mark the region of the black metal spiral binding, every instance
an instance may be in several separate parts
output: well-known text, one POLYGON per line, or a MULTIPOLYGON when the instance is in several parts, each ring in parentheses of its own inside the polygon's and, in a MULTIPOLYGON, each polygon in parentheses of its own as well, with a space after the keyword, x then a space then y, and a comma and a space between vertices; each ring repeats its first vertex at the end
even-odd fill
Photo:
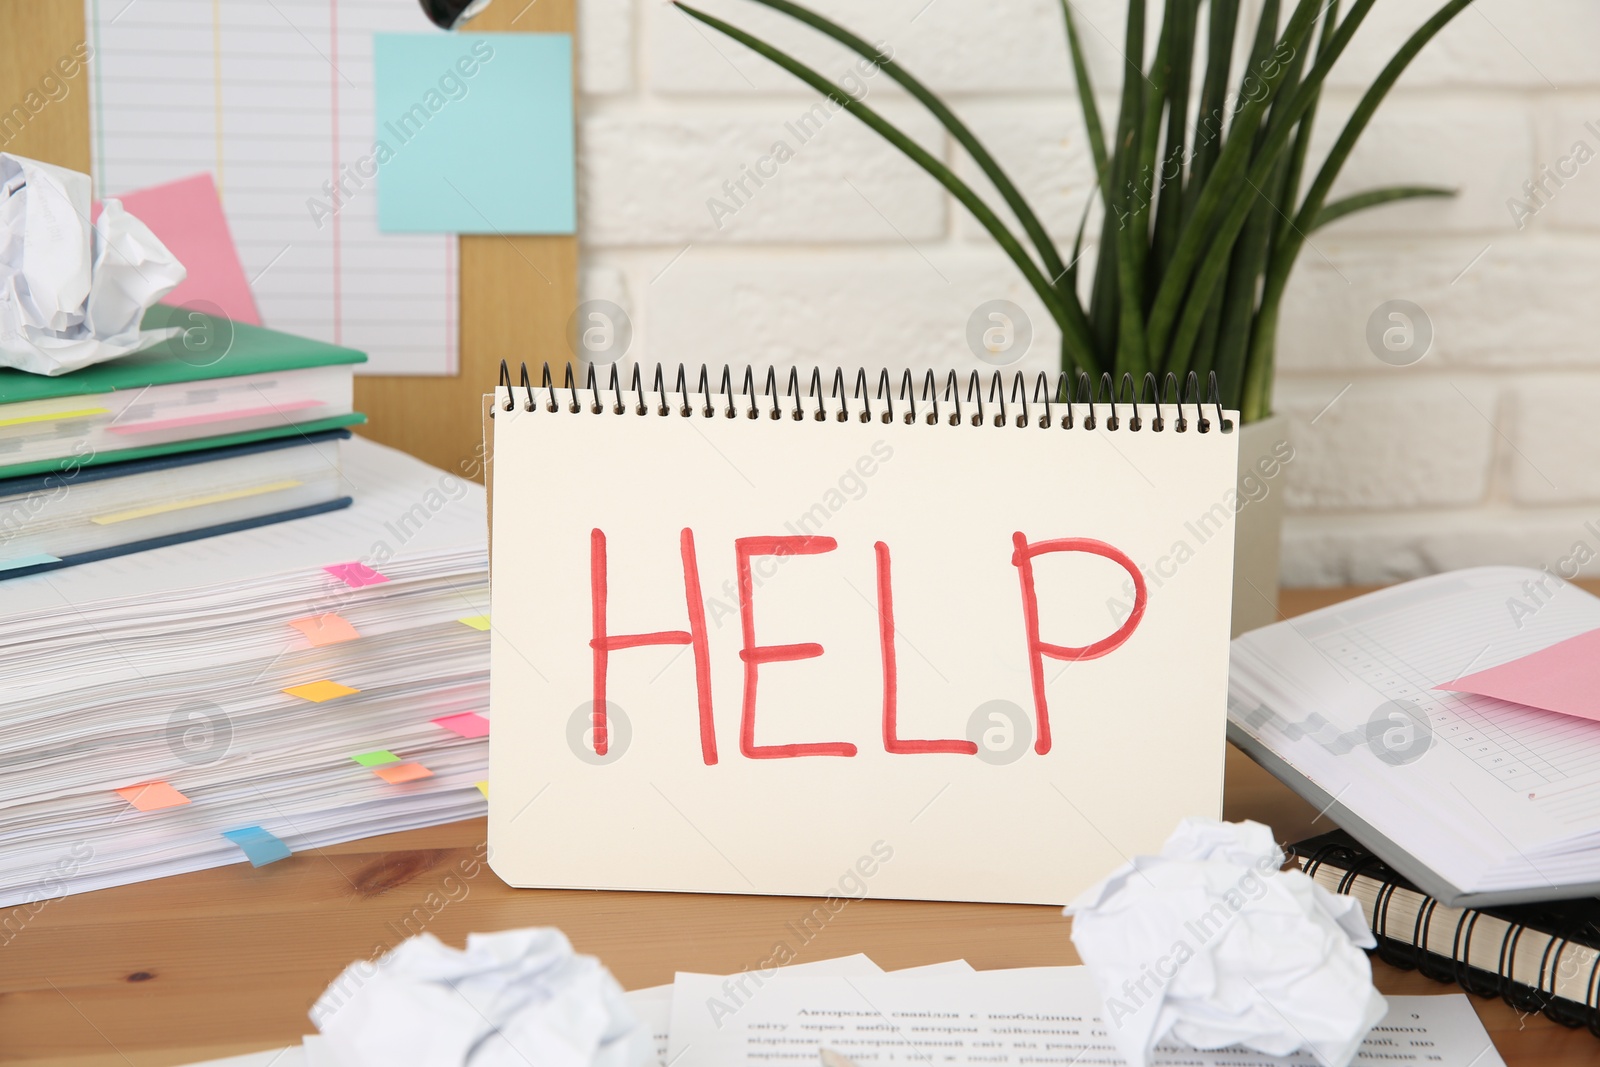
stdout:
POLYGON ((896 393, 890 370, 879 371, 874 390, 866 369, 856 371, 851 389, 844 369, 836 369, 825 394, 821 368, 814 368, 803 393, 799 369, 793 367, 780 394, 776 368, 767 368, 762 390, 756 391, 756 369, 746 366, 736 391, 732 365, 723 364, 714 389, 710 366, 702 363, 692 389, 689 367, 679 363, 669 389, 667 368, 657 363, 645 389, 645 374, 636 363, 625 387, 619 368, 613 364, 605 382, 592 364, 579 387, 572 365, 565 365, 558 385, 549 363, 542 363, 537 386, 526 362, 514 384, 509 361, 501 360, 499 385, 507 397, 495 407, 508 412, 513 410, 645 416, 768 419, 828 421, 893 422, 1025 428, 1097 429, 1104 408, 1103 428, 1113 431, 1184 432, 1233 432, 1235 423, 1224 414, 1215 372, 1208 373, 1202 400, 1199 374, 1189 371, 1181 384, 1175 374, 1142 376, 1102 374, 1097 382, 1085 372, 1050 374, 1038 372, 1030 393, 1026 372, 993 371, 987 381, 974 369, 963 390, 957 371, 950 371, 941 391, 934 371, 928 369, 918 391, 912 370, 904 370, 896 393), (1175 420, 1163 417, 1163 405, 1177 410, 1175 420), (580 401, 580 388, 588 395, 587 408, 580 401), (631 410, 624 402, 625 395, 635 398, 631 410), (653 407, 645 398, 654 393, 653 407))

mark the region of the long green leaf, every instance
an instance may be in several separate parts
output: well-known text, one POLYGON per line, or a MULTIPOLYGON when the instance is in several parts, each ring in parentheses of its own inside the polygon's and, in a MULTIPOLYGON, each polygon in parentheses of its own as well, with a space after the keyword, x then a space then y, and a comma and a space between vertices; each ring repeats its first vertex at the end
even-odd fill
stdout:
POLYGON ((1160 166, 1156 215, 1146 273, 1146 293, 1155 292, 1170 260, 1182 220, 1186 163, 1190 144, 1187 128, 1199 0, 1168 0, 1164 21, 1173 27, 1168 59, 1170 70, 1167 86, 1167 129, 1160 166))
POLYGON ((1109 211, 1110 197, 1109 183, 1112 179, 1110 161, 1097 102, 1069 0, 1062 0, 1061 4, 1066 28, 1070 53, 1080 105, 1083 112, 1086 131, 1096 169, 1097 185, 1109 211))
MULTIPOLYGON (((1224 286, 1219 333, 1213 360, 1224 405, 1236 408, 1247 356, 1258 282, 1269 249, 1274 220, 1279 216, 1275 204, 1285 169, 1281 163, 1274 170, 1267 186, 1260 190, 1241 191, 1242 198, 1253 201, 1245 226, 1233 245, 1224 286)), ((1279 0, 1264 0, 1250 59, 1250 70, 1260 69, 1272 56, 1281 8, 1279 0)), ((1299 82, 1298 60, 1304 52, 1297 52, 1273 105, 1256 137, 1259 145, 1270 143, 1272 122, 1281 121, 1282 103, 1299 82)), ((1187 370, 1192 348, 1176 354, 1170 365, 1177 374, 1187 370)))
POLYGON ((1017 266, 1064 333, 1064 345, 1070 344, 1075 357, 1086 371, 1097 374, 1099 365, 1090 346, 1086 322, 1073 319, 1055 287, 991 208, 941 160, 937 159, 865 103, 857 99, 819 73, 766 42, 722 20, 679 2, 677 8, 742 44, 795 75, 873 129, 930 174, 973 214, 1017 266))
POLYGON ((1189 181, 1185 191, 1180 221, 1180 233, 1192 217, 1199 197, 1222 149, 1225 137, 1225 108, 1229 89, 1234 43, 1237 32, 1239 0, 1211 0, 1208 22, 1207 61, 1192 141, 1189 181))
MULTIPOLYGON (((1239 140, 1237 133, 1231 138, 1211 182, 1215 183, 1236 174, 1259 193, 1268 182, 1272 171, 1296 124, 1315 99, 1317 90, 1376 0, 1358 0, 1334 36, 1326 53, 1318 56, 1314 67, 1285 103, 1280 121, 1273 124, 1265 141, 1248 168, 1228 165, 1239 140)), ((1182 316, 1173 330, 1170 317, 1162 323, 1172 332, 1161 336, 1170 338, 1169 360, 1183 362, 1195 340, 1214 287, 1220 283, 1228 264, 1227 254, 1254 205, 1250 198, 1235 195, 1229 204, 1219 192, 1217 210, 1222 217, 1211 234, 1212 251, 1193 273, 1193 285, 1184 302, 1181 291, 1173 298, 1171 308, 1182 307, 1182 316)), ((1296 51, 1304 47, 1316 0, 1300 0, 1284 38, 1296 51)), ((1279 80, 1287 76, 1289 69, 1287 62, 1278 64, 1279 80)), ((1159 294, 1157 307, 1152 312, 1152 321, 1162 308, 1159 294)), ((1155 344, 1156 331, 1152 325, 1150 343, 1155 344)))
MULTIPOLYGON (((1210 299, 1210 289, 1184 308, 1184 296, 1204 278, 1212 286, 1221 280, 1233 242, 1250 211, 1251 200, 1243 195, 1242 177, 1260 189, 1267 173, 1247 176, 1257 129, 1288 72, 1288 61, 1279 61, 1268 75, 1253 69, 1244 77, 1252 95, 1235 117, 1218 161, 1195 205, 1194 217, 1188 221, 1150 310, 1149 345, 1156 358, 1170 364, 1194 339, 1191 333, 1185 345, 1173 333, 1180 312, 1195 311, 1194 330, 1210 299)), ((1297 52, 1305 46, 1321 0, 1298 0, 1280 43, 1297 52)), ((1291 120, 1283 125, 1282 136, 1286 139, 1291 120)), ((1364 0, 1368 7, 1377 0, 1364 0)))
POLYGON ((1451 198, 1457 195, 1457 191, 1449 188, 1428 186, 1393 186, 1369 190, 1327 203, 1316 217, 1310 229, 1314 232, 1348 215, 1374 207, 1405 200, 1427 198, 1451 198))
POLYGON ((1037 250, 1042 264, 1052 279, 1058 281, 1065 275, 1066 269, 1053 242, 1035 213, 1005 171, 960 118, 920 81, 899 64, 864 39, 823 16, 788 0, 751 0, 810 26, 867 59, 900 85, 932 114, 966 151, 995 187, 1015 215, 1037 250))
POLYGON ((1352 149, 1386 95, 1422 48, 1473 0, 1450 0, 1410 37, 1367 90, 1325 160, 1297 214, 1294 226, 1285 234, 1283 246, 1275 250, 1274 262, 1265 283, 1260 315, 1246 376, 1242 415, 1249 422, 1266 416, 1271 406, 1271 383, 1278 316, 1284 291, 1296 257, 1308 234, 1323 211, 1329 192, 1352 149))
MULTIPOLYGON (((1137 380, 1149 369, 1144 332, 1143 272, 1148 239, 1147 155, 1153 159, 1154 147, 1145 145, 1146 134, 1153 137, 1158 126, 1149 119, 1144 100, 1153 95, 1158 101, 1165 93, 1145 75, 1141 65, 1145 41, 1144 0, 1129 4, 1124 45, 1124 78, 1116 154, 1117 181, 1113 193, 1114 216, 1107 217, 1105 226, 1116 225, 1117 269, 1120 309, 1115 371, 1133 374, 1137 380)), ((1154 70, 1158 77, 1165 58, 1158 56, 1154 70)), ((1165 34, 1157 51, 1167 47, 1165 34)))

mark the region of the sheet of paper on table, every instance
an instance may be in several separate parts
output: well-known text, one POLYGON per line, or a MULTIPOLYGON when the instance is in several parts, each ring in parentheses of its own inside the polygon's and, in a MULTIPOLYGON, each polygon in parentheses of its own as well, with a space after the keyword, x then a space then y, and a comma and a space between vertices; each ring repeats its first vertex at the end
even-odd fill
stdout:
MULTIPOLYGON (((668 1061, 675 1067, 739 1067, 783 1060, 814 1064, 820 1047, 828 1047, 861 1064, 927 1063, 935 1059, 951 1067, 980 1064, 1071 1063, 1093 1053, 1095 1063, 1121 1062, 1110 1053, 1099 1001, 1086 967, 1063 967, 978 971, 962 974, 809 976, 779 973, 743 998, 730 995, 723 978, 679 973, 674 985, 668 1061)), ((1357 1054, 1355 1065, 1428 1065, 1432 1067, 1500 1067, 1503 1063, 1465 995, 1389 997, 1390 1011, 1357 1054)), ((1198 1052, 1159 1045, 1152 1063, 1238 1067, 1313 1067, 1316 1061, 1304 1052, 1282 1059, 1241 1051, 1198 1052)))

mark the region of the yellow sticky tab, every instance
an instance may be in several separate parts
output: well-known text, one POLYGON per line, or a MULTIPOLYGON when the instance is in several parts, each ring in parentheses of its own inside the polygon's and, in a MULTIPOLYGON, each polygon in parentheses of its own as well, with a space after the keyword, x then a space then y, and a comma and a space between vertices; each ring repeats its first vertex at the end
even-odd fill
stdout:
POLYGON ((109 414, 108 410, 103 408, 84 408, 60 411, 51 411, 0 419, 0 428, 34 423, 64 421, 72 419, 109 414))
POLYGON ((481 781, 474 784, 481 793, 487 800, 489 793, 489 783, 486 781, 481 781))
POLYGON ((298 487, 303 483, 296 480, 285 480, 244 489, 216 493, 166 502, 92 517, 90 521, 97 525, 113 525, 121 522, 263 495, 298 487))
POLYGON ((283 689, 284 693, 306 700, 319 703, 345 696, 359 693, 359 690, 328 680, 321 680, 283 689))
POLYGON ((457 620, 460 623, 479 631, 488 631, 491 626, 490 615, 477 615, 479 616, 464 617, 457 620))

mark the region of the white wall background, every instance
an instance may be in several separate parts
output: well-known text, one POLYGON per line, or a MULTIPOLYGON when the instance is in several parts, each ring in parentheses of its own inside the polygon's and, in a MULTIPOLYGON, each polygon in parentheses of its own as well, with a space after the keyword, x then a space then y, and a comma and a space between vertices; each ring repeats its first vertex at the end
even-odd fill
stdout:
MULTIPOLYGON (((1489 561, 1556 567, 1581 544, 1600 557, 1600 165, 1575 166, 1520 230, 1507 203, 1582 143, 1600 154, 1600 5, 1593 0, 1479 0, 1429 45, 1381 110, 1334 194, 1400 181, 1455 186, 1459 199, 1390 206, 1318 232, 1299 260, 1281 333, 1276 409, 1290 416, 1298 457, 1290 466, 1284 576, 1289 585, 1379 582, 1489 561), (1412 300, 1430 316, 1436 340, 1424 360, 1398 369, 1375 358, 1364 338, 1369 315, 1388 299, 1412 300)), ((819 98, 769 63, 657 0, 581 0, 580 190, 584 296, 622 304, 635 326, 630 356, 644 362, 960 369, 980 367, 963 340, 968 314, 985 299, 1010 298, 1030 310, 1037 335, 1023 368, 1055 369, 1058 336, 1016 271, 960 205, 851 115, 837 114, 805 143, 790 128, 819 98), (719 225, 709 205, 781 140, 795 156, 719 225)), ((893 52, 967 120, 1027 195, 1066 251, 1089 190, 1091 171, 1072 85, 1058 0, 812 0, 812 5, 893 52)), ((1381 0, 1335 70, 1318 126, 1327 145, 1373 73, 1442 0, 1381 0)), ((704 0, 700 5, 842 77, 854 58, 813 32, 746 0, 704 0)), ((938 126, 880 74, 869 82, 868 101, 968 179, 977 171, 938 126)), ((1124 7, 1117 0, 1074 0, 1104 95, 1116 93, 1124 7)))

